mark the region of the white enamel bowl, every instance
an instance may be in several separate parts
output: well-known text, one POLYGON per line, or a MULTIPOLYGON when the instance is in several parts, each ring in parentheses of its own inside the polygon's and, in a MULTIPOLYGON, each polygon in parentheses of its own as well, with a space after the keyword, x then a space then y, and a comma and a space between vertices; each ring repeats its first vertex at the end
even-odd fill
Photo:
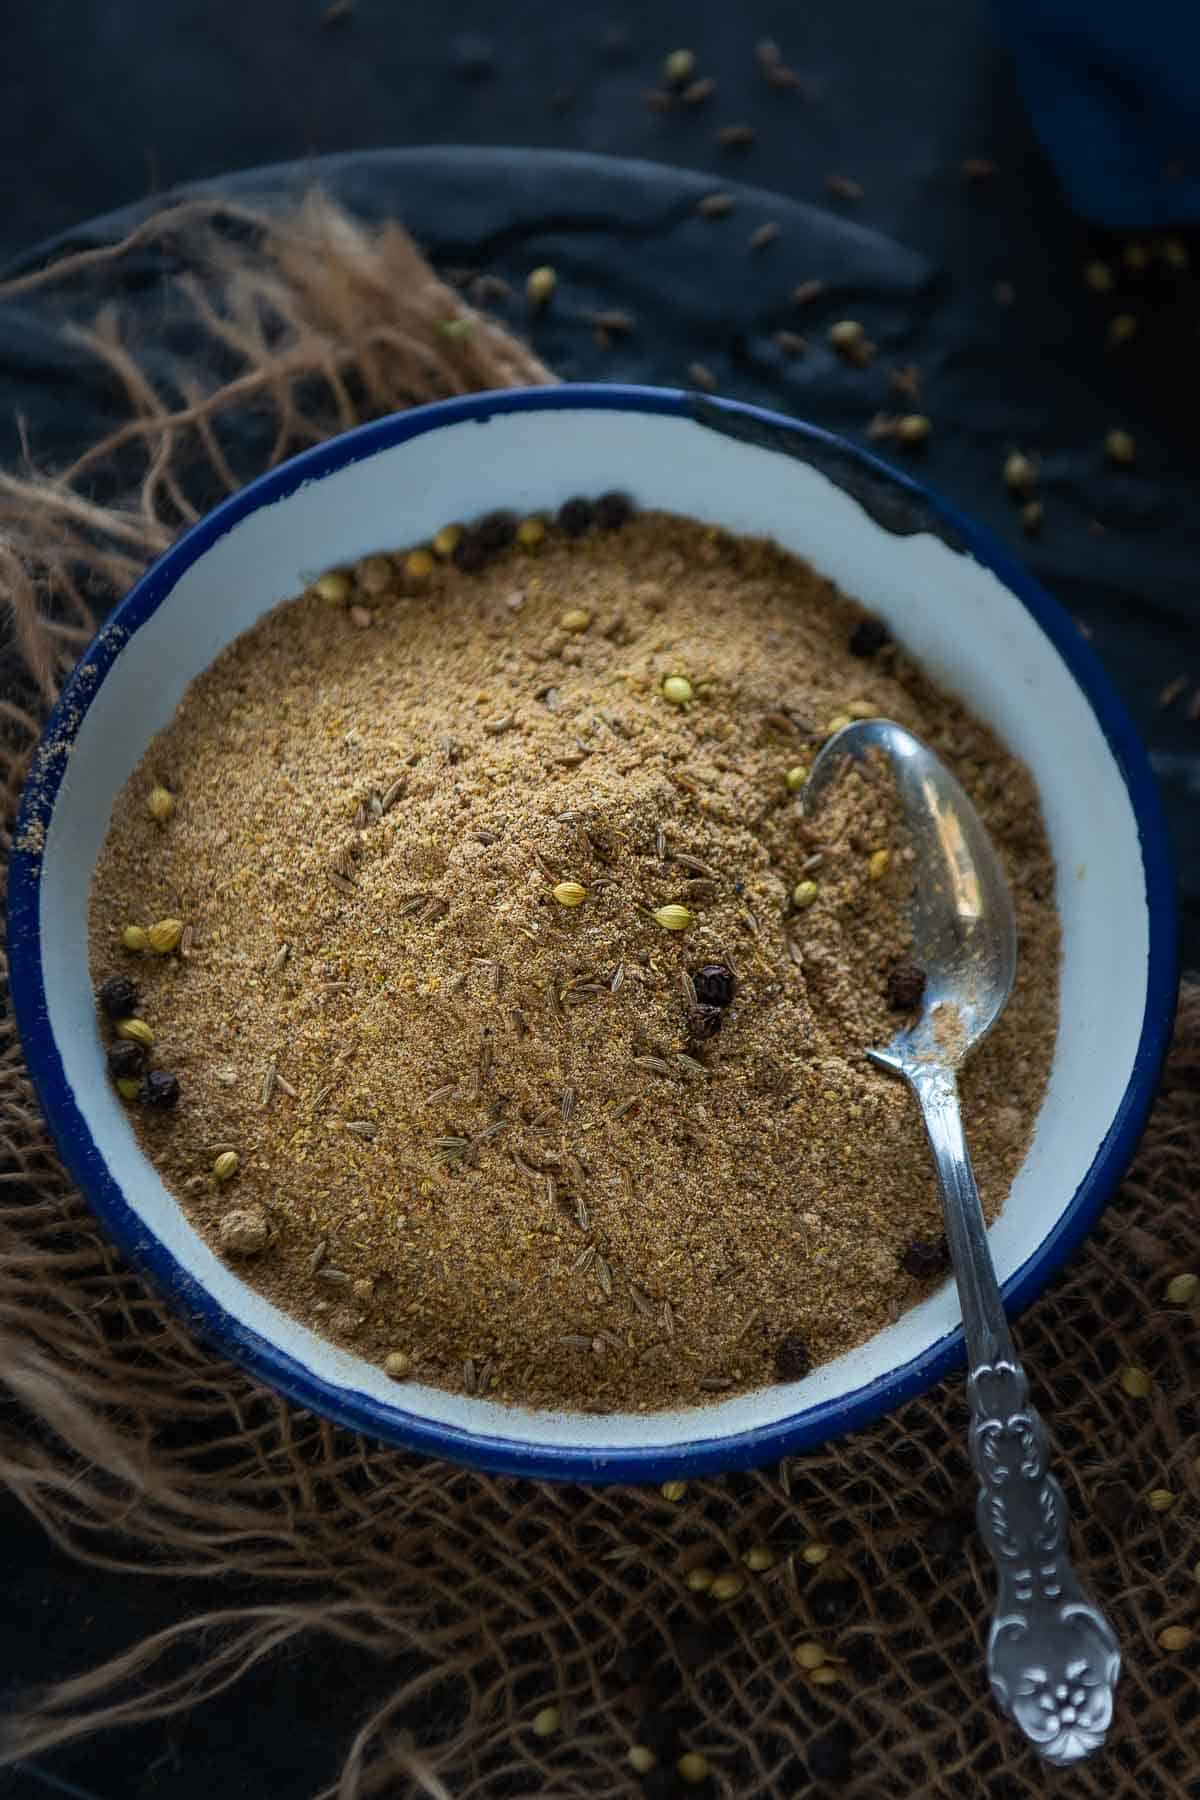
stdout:
POLYGON ((1062 1018, 1048 1094, 1028 1156, 990 1241, 1010 1307, 1028 1303, 1083 1237, 1126 1166, 1149 1108, 1171 1024, 1176 983, 1174 897, 1163 824, 1149 768, 1124 711, 1074 624, 985 534, 903 475, 825 434, 755 409, 672 391, 571 386, 472 397, 419 409, 334 439, 255 482, 187 533, 134 588, 82 661, 50 722, 24 798, 10 880, 10 957, 14 1004, 33 1077, 63 1158, 113 1235, 213 1342, 296 1402, 381 1438, 498 1471, 582 1481, 644 1480, 761 1463, 856 1427, 930 1385, 962 1356, 952 1283, 861 1346, 804 1378, 684 1412, 598 1416, 547 1414, 387 1380, 375 1366, 323 1340, 260 1297, 206 1248, 142 1152, 106 1076, 87 959, 87 893, 114 797, 191 682, 229 641, 327 565, 428 536, 445 520, 499 507, 538 509, 621 485, 643 503, 775 538, 885 617, 924 665, 994 727, 1034 771, 1055 853, 1063 933, 1062 1018))

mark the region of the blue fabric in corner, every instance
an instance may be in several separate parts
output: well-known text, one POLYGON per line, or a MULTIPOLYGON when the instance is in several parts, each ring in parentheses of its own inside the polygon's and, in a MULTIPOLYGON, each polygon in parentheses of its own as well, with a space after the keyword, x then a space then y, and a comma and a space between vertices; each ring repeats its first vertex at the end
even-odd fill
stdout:
POLYGON ((1034 126, 1054 163, 1072 206, 1087 219, 1109 227, 1138 229, 1200 221, 1200 3, 1196 0, 1141 0, 1133 5, 1112 0, 995 0, 996 24, 1012 50, 1034 126))

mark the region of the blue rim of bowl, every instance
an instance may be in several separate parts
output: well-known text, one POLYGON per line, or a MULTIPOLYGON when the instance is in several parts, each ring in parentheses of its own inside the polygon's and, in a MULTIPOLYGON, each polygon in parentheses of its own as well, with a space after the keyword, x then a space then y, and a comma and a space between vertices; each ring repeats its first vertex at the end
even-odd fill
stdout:
POLYGON ((158 608, 186 569, 246 516, 309 483, 433 429, 518 411, 611 410, 664 414, 772 444, 802 460, 835 461, 912 502, 915 518, 939 530, 994 573, 1031 614, 1086 696, 1125 782, 1137 823, 1146 884, 1149 944, 1144 1016, 1130 1080, 1088 1171, 1044 1240, 1003 1286, 1006 1309, 1015 1315, 1039 1293, 1086 1236, 1128 1166, 1151 1107, 1171 1033, 1177 992, 1177 911, 1169 842, 1154 777, 1126 709, 1072 619, 990 535, 914 478, 832 433, 759 407, 689 392, 627 385, 568 385, 507 390, 438 402, 381 420, 322 443, 253 481, 188 530, 134 586, 83 658, 89 675, 72 674, 47 724, 18 815, 8 888, 10 981, 14 1011, 32 1078, 63 1161, 113 1238, 199 1331, 256 1377, 303 1407, 394 1444, 500 1474, 563 1481, 640 1482, 758 1466, 858 1429, 924 1391, 963 1362, 962 1328, 956 1328, 901 1366, 849 1393, 769 1424, 673 1446, 568 1447, 441 1424, 325 1379, 228 1313, 145 1226, 108 1172, 64 1072, 47 1014, 40 941, 41 857, 19 847, 40 840, 50 821, 70 744, 121 648, 158 608))

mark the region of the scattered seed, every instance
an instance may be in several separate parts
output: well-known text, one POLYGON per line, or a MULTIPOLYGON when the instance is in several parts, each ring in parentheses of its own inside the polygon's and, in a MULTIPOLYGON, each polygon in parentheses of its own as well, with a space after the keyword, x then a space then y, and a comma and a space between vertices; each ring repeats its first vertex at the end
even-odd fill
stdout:
POLYGON ((887 874, 891 863, 891 852, 885 848, 879 848, 872 852, 868 860, 868 878, 873 881, 879 881, 887 874))
POLYGON ((660 1492, 663 1498, 671 1502, 677 1502, 683 1499, 687 1490, 687 1484, 685 1480, 674 1479, 663 1482, 660 1487, 660 1492))
POLYGON ((532 270, 527 278, 526 285, 526 294, 531 307, 540 308, 548 303, 555 291, 557 284, 556 270, 546 264, 532 270))
POLYGON ((792 1649, 792 1658, 800 1669, 810 1672, 824 1665, 826 1658, 826 1653, 818 1643, 806 1640, 792 1649))
POLYGON ((722 192, 715 192, 702 197, 696 204, 696 211, 706 218, 715 218, 722 217, 733 211, 735 203, 733 195, 722 192))
POLYGON ((707 1592, 713 1587, 715 1576, 713 1571, 705 1567, 698 1567, 689 1571, 686 1577, 686 1585, 691 1592, 707 1592))
POLYGON ((1105 452, 1111 462, 1120 465, 1130 465, 1135 461, 1136 451, 1135 441, 1129 432, 1121 429, 1113 429, 1107 433, 1104 442, 1105 452))
POLYGON ((710 1590, 714 1599, 723 1600, 735 1598, 744 1589, 744 1576, 732 1571, 719 1574, 714 1580, 710 1590))
POLYGON ((1022 528, 1028 536, 1036 536, 1040 531, 1044 522, 1044 507, 1041 501, 1032 500, 1025 503, 1021 510, 1021 518, 1022 528))
POLYGON ((1159 1488, 1150 1490, 1147 1496, 1147 1500, 1151 1510, 1157 1513, 1165 1513, 1173 1508, 1178 1496, 1170 1490, 1159 1488))
POLYGON ((693 79, 695 68, 695 53, 689 49, 678 49, 669 53, 664 59, 662 66, 662 78, 670 87, 682 87, 693 79))
POLYGON ((748 246, 751 251, 758 251, 768 246, 779 238, 782 232, 782 226, 776 221, 767 221, 755 230, 748 240, 748 246))
POLYGON ((1106 333, 1106 342, 1110 348, 1118 348, 1132 339, 1138 333, 1139 321, 1134 314, 1123 313, 1114 316, 1109 322, 1106 333))
POLYGON ((720 128, 716 134, 716 142, 721 149, 738 149, 750 147, 756 140, 757 134, 753 125, 744 123, 735 123, 720 128))
POLYGON ((177 950, 182 939, 184 928, 182 921, 175 919, 165 919, 157 922, 147 929, 148 948, 156 954, 165 955, 177 950))
POLYGON ((692 684, 685 676, 677 674, 667 675, 661 684, 663 696, 671 705, 684 706, 694 698, 694 690, 692 684))
POLYGON ((141 1090, 141 1080, 134 1076, 124 1076, 115 1078, 115 1085, 118 1092, 123 1099, 131 1101, 139 1097, 141 1090))
POLYGON ((744 1565, 750 1570, 757 1573, 766 1571, 774 1565, 775 1559, 773 1552, 766 1545, 756 1545, 747 1550, 742 1558, 744 1565))
POLYGON ((130 925, 123 928, 121 935, 122 944, 125 949, 137 953, 148 951, 150 946, 148 933, 145 928, 135 925, 130 925))
POLYGON ((237 1152, 232 1150, 226 1150, 217 1155, 212 1164, 212 1175, 217 1182, 223 1184, 231 1180, 237 1172, 240 1165, 240 1159, 237 1152))
POLYGON ((556 1706, 548 1706, 541 1709, 536 1713, 532 1722, 532 1729, 535 1735, 544 1738, 551 1736, 559 1730, 561 1722, 561 1716, 560 1709, 556 1706))
POLYGON ((1120 1385, 1126 1394, 1134 1398, 1146 1398, 1152 1390, 1151 1378, 1145 1370, 1136 1366, 1129 1366, 1123 1370, 1120 1379, 1120 1385))
POLYGON ((808 345, 807 340, 798 334, 787 330, 778 330, 773 337, 773 342, 783 355, 791 357, 802 356, 807 352, 808 345))
POLYGON ((655 910, 652 914, 653 920, 665 929, 674 932, 683 932, 693 923, 694 915, 688 908, 677 904, 667 904, 655 910))
POLYGON ((1178 676, 1167 683, 1158 694, 1157 704, 1160 709, 1166 709, 1172 706, 1189 685, 1190 678, 1186 676, 1178 676))
POLYGON ((682 1780, 690 1784, 697 1785, 707 1780, 711 1767, 701 1752, 689 1751, 679 1757, 676 1765, 677 1771, 682 1780))
POLYGON ((809 908, 817 899, 819 891, 818 883, 811 879, 805 879, 796 884, 792 893, 792 902, 797 909, 802 910, 809 908))
POLYGON ((1124 245, 1122 251, 1122 263, 1129 270, 1136 273, 1144 272, 1150 266, 1151 256, 1148 246, 1139 240, 1131 240, 1124 245))
POLYGON ((1091 291, 1100 294, 1111 292, 1115 284, 1115 279, 1111 266, 1099 259, 1090 261, 1085 265, 1083 273, 1085 283, 1091 291))
POLYGON ((395 1380, 403 1380, 410 1375, 412 1368, 412 1360, 409 1355, 401 1351, 395 1351, 390 1353, 385 1357, 383 1365, 384 1371, 389 1377, 395 1380))
POLYGON ((679 97, 683 105, 694 106, 702 104, 712 97, 717 92, 717 81, 710 77, 706 77, 691 82, 683 89, 679 97))
POLYGON ((847 203, 857 203, 864 198, 866 190, 861 183, 843 174, 831 173, 825 177, 825 188, 832 197, 847 203))
POLYGON ((115 1021, 114 1029, 118 1038, 137 1044, 147 1050, 153 1047, 155 1041, 153 1032, 146 1022, 137 1017, 127 1017, 115 1021))
POLYGON ((1169 1303, 1182 1305, 1189 1303, 1200 1290, 1200 1275, 1189 1271, 1175 1276, 1168 1283, 1164 1295, 1169 1303))
POLYGON ((176 801, 171 792, 162 785, 155 785, 150 790, 146 799, 146 809, 150 817, 159 823, 164 823, 172 817, 176 809, 176 801))
POLYGON ((830 1552, 827 1546, 817 1541, 813 1541, 805 1545, 800 1552, 802 1560, 810 1566, 818 1566, 822 1564, 828 1559, 830 1552))
POLYGON ((560 881, 552 890, 554 899, 563 907, 572 908, 581 905, 586 898, 587 890, 583 885, 575 881, 560 881))
POLYGON ((1158 1635, 1157 1642, 1162 1649, 1168 1652, 1175 1652, 1187 1649, 1195 1640, 1195 1631, 1188 1626, 1177 1625, 1164 1628, 1158 1635))
POLYGON ((823 1663, 810 1672, 809 1678, 812 1683, 819 1685, 832 1685, 841 1679, 840 1672, 832 1665, 828 1663, 823 1663))
POLYGON ((932 422, 926 415, 911 414, 900 417, 897 421, 894 434, 898 442, 910 447, 926 442, 932 433, 932 422))
POLYGON ((808 279, 796 285, 792 290, 791 298, 793 302, 801 306, 807 306, 817 299, 825 292, 826 284, 818 279, 808 279))
POLYGON ((715 392, 719 384, 715 373, 706 365, 697 361, 689 364, 687 370, 688 379, 693 386, 706 392, 715 392))

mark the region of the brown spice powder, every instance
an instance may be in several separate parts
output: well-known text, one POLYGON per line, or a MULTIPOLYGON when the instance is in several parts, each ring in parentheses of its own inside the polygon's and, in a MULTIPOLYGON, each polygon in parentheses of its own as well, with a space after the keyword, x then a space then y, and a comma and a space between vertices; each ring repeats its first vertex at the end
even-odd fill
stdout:
POLYGON ((367 558, 336 605, 310 593, 275 610, 200 677, 117 801, 91 899, 93 973, 133 973, 157 1041, 153 1059, 183 1084, 175 1113, 132 1112, 143 1145, 210 1244, 232 1208, 266 1218, 270 1243, 235 1266, 280 1306, 374 1361, 402 1352, 415 1378, 523 1402, 607 1410, 694 1403, 773 1379, 779 1343, 798 1338, 817 1362, 859 1343, 928 1290, 900 1267, 907 1246, 939 1238, 940 1214, 916 1108, 900 1085, 867 1064, 862 1050, 895 1031, 887 976, 908 945, 903 916, 913 870, 885 783, 858 769, 811 825, 785 775, 810 761, 834 717, 868 706, 905 724, 946 757, 980 809, 1013 881, 1021 939, 1020 971, 1007 1014, 964 1071, 965 1112, 986 1209, 994 1217, 1020 1162, 1046 1081, 1056 1028, 1058 945, 1052 864, 1031 776, 992 735, 890 645, 866 661, 846 648, 862 612, 804 564, 773 546, 661 514, 642 514, 622 530, 505 549, 477 576, 440 562, 405 595, 404 556, 367 558), (736 972, 736 994, 711 1037, 689 1033, 687 973, 712 962, 736 972), (189 957, 129 954, 121 928, 165 918, 186 923, 189 957), (158 784, 177 797, 169 822, 149 816, 145 797, 158 784), (678 933, 653 920, 663 906, 684 906, 693 922, 678 933), (661 683, 675 673, 692 683, 687 705, 668 704, 661 683), (237 1174, 217 1189, 213 1158, 234 1149, 237 1174), (791 901, 801 880, 818 884, 811 905, 791 901), (573 882, 585 898, 563 905, 552 890, 573 882))

